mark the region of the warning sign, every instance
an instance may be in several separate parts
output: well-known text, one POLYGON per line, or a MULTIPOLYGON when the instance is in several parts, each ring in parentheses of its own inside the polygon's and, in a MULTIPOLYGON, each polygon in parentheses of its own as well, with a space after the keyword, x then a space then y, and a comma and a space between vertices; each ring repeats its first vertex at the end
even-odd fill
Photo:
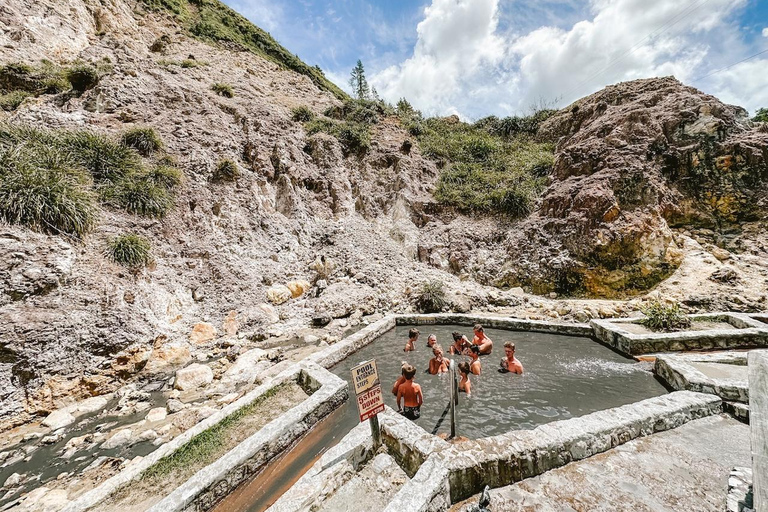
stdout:
POLYGON ((355 391, 357 398, 357 404, 361 422, 371 418, 384 410, 384 403, 375 360, 371 360, 360 364, 352 369, 352 374, 355 391))

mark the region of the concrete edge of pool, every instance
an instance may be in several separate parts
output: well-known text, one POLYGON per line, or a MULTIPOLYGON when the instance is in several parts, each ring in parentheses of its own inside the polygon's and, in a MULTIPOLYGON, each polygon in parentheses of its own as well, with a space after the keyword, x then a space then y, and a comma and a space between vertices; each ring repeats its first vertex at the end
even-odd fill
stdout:
POLYGON ((183 447, 198 435, 283 384, 294 380, 308 392, 309 396, 299 404, 277 417, 211 464, 203 468, 149 509, 153 511, 170 512, 192 509, 197 510, 208 510, 230 491, 256 473, 267 463, 287 448, 319 421, 346 401, 348 397, 348 384, 315 363, 302 361, 292 364, 241 398, 196 425, 168 443, 162 446, 137 463, 129 466, 65 507, 61 512, 82 512, 98 509, 99 504, 138 478, 154 465, 183 447))
MULTIPOLYGON (((632 354, 600 338, 598 333, 606 321, 594 321, 590 324, 572 324, 481 315, 444 313, 429 315, 391 315, 369 325, 339 342, 311 355, 299 363, 294 363, 239 400, 221 410, 135 464, 128 467, 67 506, 63 512, 82 512, 93 509, 110 495, 137 478, 162 458, 171 455, 198 434, 213 426, 271 389, 291 379, 298 380, 303 372, 322 384, 307 400, 275 419, 215 462, 202 469, 186 482, 172 491, 150 510, 161 512, 188 510, 208 510, 241 483, 247 480, 290 446, 320 420, 348 399, 347 383, 326 370, 398 325, 458 324, 465 325, 480 323, 492 328, 591 337, 611 346, 628 356, 632 354)), ((444 470, 440 468, 431 469, 433 453, 452 453, 445 442, 389 411, 382 416, 387 420, 382 421, 383 439, 398 462, 412 479, 407 485, 416 485, 422 478, 422 473, 444 470)), ((768 344, 768 327, 747 315, 738 315, 738 320, 750 326, 738 331, 758 329, 760 338, 768 344), (751 324, 759 324, 766 328, 755 328, 751 324)), ((487 442, 507 435, 516 436, 519 431, 472 442, 487 442)), ((710 396, 718 411, 721 407, 719 398, 710 396)), ((587 415, 567 421, 573 421, 592 416, 587 415)), ((629 407, 646 402, 642 401, 622 407, 629 407)), ((621 406, 607 411, 622 410, 621 406)))

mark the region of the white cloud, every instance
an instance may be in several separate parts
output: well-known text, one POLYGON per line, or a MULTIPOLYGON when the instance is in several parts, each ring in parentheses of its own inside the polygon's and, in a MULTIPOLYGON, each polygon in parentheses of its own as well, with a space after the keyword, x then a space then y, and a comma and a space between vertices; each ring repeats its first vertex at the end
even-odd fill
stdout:
MULTIPOLYGON (((431 114, 459 113, 471 117, 492 113, 499 115, 523 111, 538 100, 561 99, 561 105, 593 92, 608 84, 643 77, 673 75, 683 81, 690 81, 739 61, 754 50, 744 42, 738 27, 730 22, 730 15, 746 5, 747 0, 711 0, 694 4, 670 0, 590 0, 590 17, 565 29, 552 26, 544 26, 523 34, 499 30, 499 0, 433 0, 418 28, 418 39, 411 57, 376 74, 371 80, 386 99, 393 100, 405 95, 416 106, 431 114)), ((766 103, 764 90, 768 90, 768 74, 759 71, 768 61, 754 60, 726 70, 693 85, 751 109, 766 103)))
POLYGON ((767 27, 762 30, 762 36, 768 38, 768 27, 767 27))

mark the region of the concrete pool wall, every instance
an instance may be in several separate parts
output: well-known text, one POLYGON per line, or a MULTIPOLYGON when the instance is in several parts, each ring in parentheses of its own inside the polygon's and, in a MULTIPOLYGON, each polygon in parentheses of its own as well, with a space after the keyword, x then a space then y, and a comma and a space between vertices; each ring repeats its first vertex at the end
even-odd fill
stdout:
POLYGON ((670 332, 651 332, 639 334, 630 332, 622 326, 628 324, 636 324, 641 319, 631 318, 592 320, 590 324, 596 338, 600 341, 625 354, 632 356, 657 352, 768 347, 768 326, 748 314, 732 313, 708 313, 687 315, 693 321, 725 322, 734 327, 729 329, 694 330, 670 332))
POLYGON ((238 485, 256 473, 267 463, 282 452, 319 421, 348 399, 348 384, 324 369, 311 362, 289 365, 284 371, 269 379, 252 391, 156 450, 138 463, 133 464, 68 505, 62 512, 81 512, 99 509, 99 505, 117 491, 138 479, 155 464, 182 448, 197 436, 239 410, 249 405, 284 383, 295 381, 309 394, 308 398, 271 422, 211 464, 203 468, 149 510, 160 512, 169 512, 193 510, 206 511, 238 485))

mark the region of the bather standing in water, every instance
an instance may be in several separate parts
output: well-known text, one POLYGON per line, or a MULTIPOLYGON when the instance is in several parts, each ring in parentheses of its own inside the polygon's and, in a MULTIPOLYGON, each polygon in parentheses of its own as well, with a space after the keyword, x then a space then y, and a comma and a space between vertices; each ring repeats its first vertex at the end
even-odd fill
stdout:
POLYGON ((434 357, 429 361, 428 373, 435 375, 447 372, 448 370, 448 361, 444 357, 443 349, 438 344, 432 347, 434 357))
POLYGON ((392 388, 392 394, 397 397, 397 394, 399 386, 405 382, 404 370, 407 365, 408 367, 408 363, 406 361, 402 361, 401 366, 401 376, 397 379, 392 388))
POLYGON ((399 412, 408 419, 415 420, 420 417, 420 408, 423 402, 423 397, 420 385, 413 382, 416 371, 414 367, 410 365, 403 366, 403 376, 406 380, 398 387, 396 401, 399 412), (401 409, 401 399, 403 399, 403 405, 401 409))
POLYGON ((470 368, 470 364, 466 361, 462 361, 458 366, 459 372, 461 377, 458 386, 459 391, 463 391, 466 392, 467 396, 471 396, 471 383, 469 379, 470 368))
POLYGON ((471 373, 475 375, 481 375, 481 363, 479 359, 479 347, 476 345, 471 345, 469 355, 471 357, 470 368, 471 373))
POLYGON ((499 372, 504 373, 510 373, 523 374, 523 367, 519 360, 515 356, 515 344, 512 342, 506 342, 504 345, 505 357, 501 359, 499 372))
POLYGON ((433 348, 437 343, 437 339, 435 334, 430 334, 428 337, 427 344, 426 344, 428 348, 433 348))
POLYGON ((411 328, 409 331, 409 338, 404 348, 404 352, 413 351, 415 350, 415 344, 418 340, 420 334, 419 330, 415 328, 411 328))
POLYGON ((474 333, 474 338, 472 343, 478 346, 480 351, 480 355, 487 355, 492 352, 493 344, 492 340, 484 334, 484 329, 481 324, 476 324, 473 329, 474 333))
POLYGON ((454 342, 449 349, 449 354, 467 355, 469 350, 470 344, 467 338, 458 332, 453 332, 452 335, 454 342))

